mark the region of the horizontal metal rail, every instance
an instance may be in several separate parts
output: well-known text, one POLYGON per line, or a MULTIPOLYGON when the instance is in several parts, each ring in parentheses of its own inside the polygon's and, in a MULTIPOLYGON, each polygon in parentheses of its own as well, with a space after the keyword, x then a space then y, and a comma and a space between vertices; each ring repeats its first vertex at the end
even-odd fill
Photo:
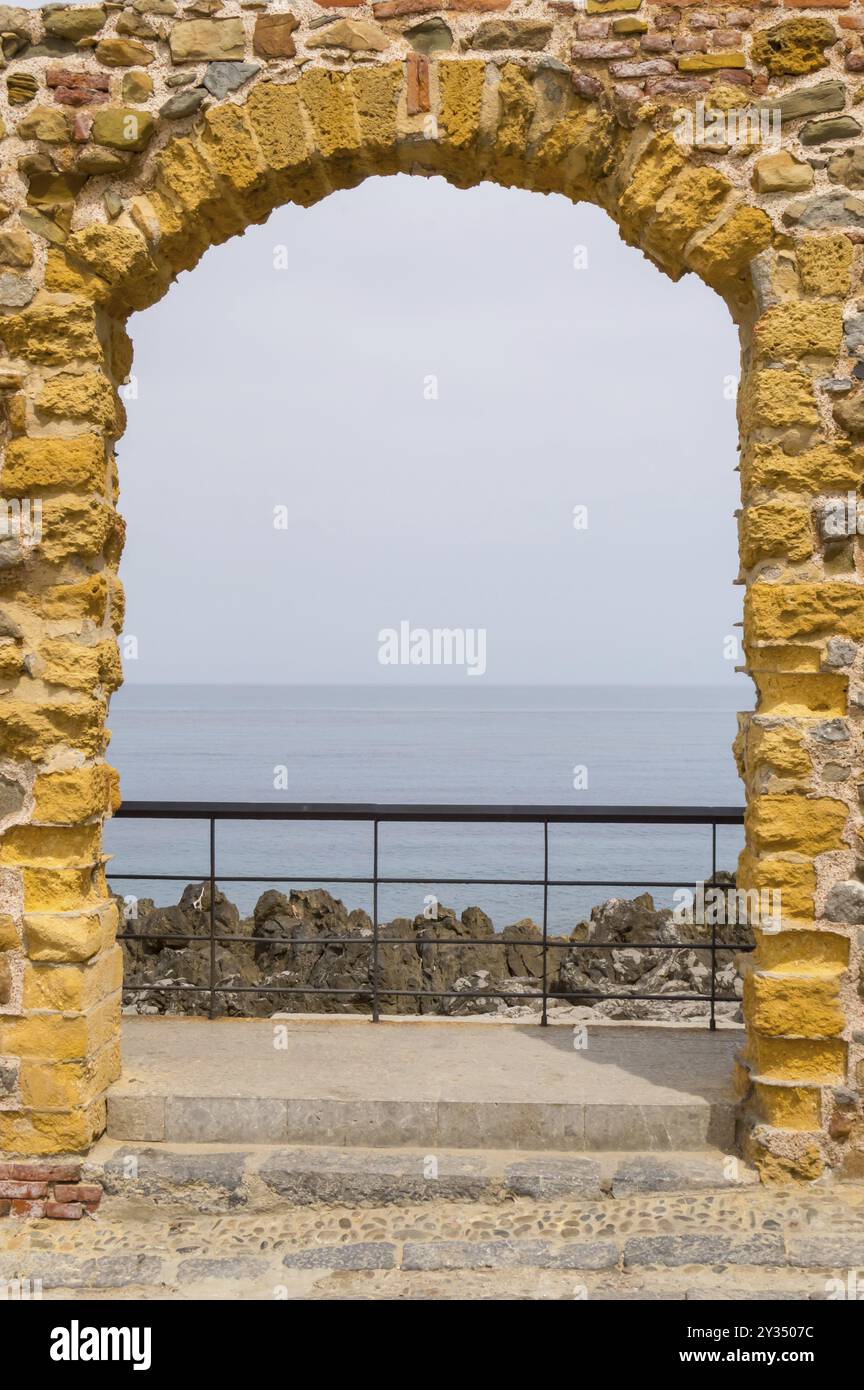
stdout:
POLYGON ((127 991, 209 994, 209 1014, 215 1016, 217 995, 345 996, 371 1000, 372 1021, 379 1021, 382 998, 490 998, 541 1001, 541 1023, 548 1023, 548 1000, 629 1000, 709 1003, 709 1028, 716 1028, 716 1003, 738 1003, 736 998, 716 994, 717 952, 724 950, 749 951, 752 946, 718 940, 714 924, 709 942, 635 943, 639 950, 666 952, 683 950, 706 951, 711 955, 710 993, 647 994, 557 990, 550 996, 548 969, 549 950, 630 950, 623 943, 583 941, 548 937, 549 889, 597 887, 678 888, 678 880, 552 878, 549 872, 549 826, 555 824, 650 825, 700 825, 711 829, 711 874, 704 887, 730 886, 717 884, 717 826, 743 825, 743 807, 609 806, 377 804, 347 803, 223 803, 172 801, 129 801, 115 813, 119 819, 194 820, 207 823, 209 831, 209 865, 205 874, 110 872, 109 879, 128 882, 205 882, 210 886, 207 935, 175 933, 169 926, 161 933, 122 931, 119 938, 128 942, 162 939, 173 944, 207 944, 210 954, 208 985, 169 984, 123 985, 127 991), (544 891, 541 940, 517 943, 543 952, 541 987, 538 991, 415 989, 390 989, 379 981, 380 951, 397 946, 448 948, 470 946, 508 948, 513 939, 447 938, 419 931, 416 937, 392 937, 382 932, 378 917, 378 886, 429 885, 537 887, 544 891), (543 875, 536 878, 393 876, 380 873, 379 825, 392 823, 535 824, 543 828, 543 875), (235 875, 216 873, 216 822, 247 821, 333 821, 369 823, 374 831, 372 875, 322 877, 318 875, 235 875), (217 883, 350 884, 372 886, 372 929, 361 936, 279 937, 219 933, 216 921, 217 883), (216 946, 228 942, 291 947, 369 946, 372 954, 370 986, 328 989, 320 986, 232 985, 226 978, 217 979, 216 946))
POLYGON ((500 805, 361 803, 223 803, 155 801, 125 801, 114 814, 121 818, 219 820, 311 820, 387 822, 591 823, 626 824, 743 824, 743 807, 601 806, 576 807, 563 805, 500 805))

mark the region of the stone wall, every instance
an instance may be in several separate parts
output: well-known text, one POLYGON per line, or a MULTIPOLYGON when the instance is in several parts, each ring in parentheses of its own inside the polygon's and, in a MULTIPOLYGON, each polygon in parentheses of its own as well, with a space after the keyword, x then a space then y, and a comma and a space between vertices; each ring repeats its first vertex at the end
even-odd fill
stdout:
POLYGON ((749 1038, 738 1076, 751 1125, 747 1147, 767 1177, 864 1172, 864 1120, 857 1085, 862 1064, 860 770, 864 604, 857 524, 838 521, 838 504, 858 492, 864 467, 864 295, 859 302, 864 231, 862 104, 864 10, 851 0, 743 5, 586 0, 584 10, 562 0, 395 0, 327 7, 305 0, 279 10, 228 0, 135 2, 0 12, 0 112, 5 128, 0 196, 0 389, 3 405, 1 493, 18 516, 38 501, 39 523, 3 541, 0 577, 0 758, 0 1150, 27 1155, 85 1149, 104 1124, 104 1090, 118 1072, 121 963, 100 848, 100 824, 116 802, 116 781, 105 761, 107 700, 121 679, 115 636, 124 622, 114 447, 125 422, 118 387, 131 371, 127 316, 154 303, 207 250, 290 200, 304 206, 375 173, 439 173, 463 187, 485 179, 594 202, 673 280, 692 270, 723 296, 741 330, 741 581, 746 584, 745 656, 758 690, 757 714, 742 718, 737 750, 749 804, 739 885, 782 890, 782 930, 761 932, 744 995, 749 1038))

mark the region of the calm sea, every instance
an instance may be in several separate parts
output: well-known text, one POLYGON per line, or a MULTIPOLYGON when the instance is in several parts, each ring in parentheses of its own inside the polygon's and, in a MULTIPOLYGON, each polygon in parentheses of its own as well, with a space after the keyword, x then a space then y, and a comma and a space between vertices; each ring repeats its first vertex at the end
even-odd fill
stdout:
MULTIPOLYGON (((119 770, 125 799, 285 801, 740 805, 743 797, 731 753, 736 709, 750 705, 749 686, 742 680, 740 691, 722 687, 425 687, 354 687, 126 686, 112 702, 110 759, 119 770)), ((536 877, 542 868, 542 830, 533 826, 461 827, 383 825, 380 830, 381 874, 425 879, 421 884, 379 889, 379 919, 422 912, 430 895, 459 910, 474 903, 488 911, 498 929, 527 915, 539 921, 543 896, 533 887, 438 885, 437 877, 536 877)), ((654 879, 691 887, 710 874, 710 832, 706 827, 564 827, 550 829, 550 876, 595 880, 591 888, 551 890, 550 931, 568 931, 597 902, 611 896, 633 896, 654 879), (614 880, 633 881, 633 887, 613 887, 614 880)), ((216 826, 220 885, 246 914, 262 891, 284 877, 367 876, 371 871, 371 827, 360 825, 226 822, 216 826), (262 876, 262 884, 230 884, 231 875, 262 876)), ((206 875, 208 861, 206 824, 114 820, 107 834, 112 873, 180 873, 190 883, 206 875)), ((113 887, 164 903, 176 901, 184 883, 125 883, 117 877, 113 887)), ((733 867, 742 839, 737 827, 718 830, 718 867, 733 867)), ((368 885, 326 885, 351 907, 372 908, 368 885)), ((668 904, 672 890, 656 889, 655 901, 668 904)))

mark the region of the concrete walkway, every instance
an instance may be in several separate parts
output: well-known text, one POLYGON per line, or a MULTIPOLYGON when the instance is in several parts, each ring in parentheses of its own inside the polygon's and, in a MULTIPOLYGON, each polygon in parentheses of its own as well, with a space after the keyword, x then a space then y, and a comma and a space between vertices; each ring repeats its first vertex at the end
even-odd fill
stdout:
POLYGON ((377 1146, 427 1145, 558 1150, 687 1150, 706 1146, 731 1147, 734 1117, 729 1081, 740 1032, 659 1026, 589 1026, 587 1033, 570 1027, 454 1020, 387 1019, 378 1024, 343 1016, 206 1022, 187 1018, 126 1017, 123 1024, 124 1075, 109 1093, 109 1137, 138 1142, 351 1144, 377 1146))

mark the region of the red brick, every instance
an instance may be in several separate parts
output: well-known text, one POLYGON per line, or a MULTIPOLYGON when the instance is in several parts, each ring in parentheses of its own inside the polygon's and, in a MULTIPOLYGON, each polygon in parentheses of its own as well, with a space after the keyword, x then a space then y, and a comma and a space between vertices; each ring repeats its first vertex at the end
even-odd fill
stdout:
POLYGON ((407 64, 407 111, 409 116, 430 111, 429 77, 429 64, 427 56, 413 52, 408 55, 407 64))
POLYGON ((62 1202, 50 1201, 45 1204, 44 1212, 45 1218, 57 1220, 78 1220, 82 1218, 84 1213, 84 1208, 80 1202, 62 1202))
POLYGON ((57 1183, 54 1188, 54 1197, 59 1202, 80 1202, 97 1205, 102 1196, 102 1187, 98 1184, 67 1184, 57 1183))
POLYGON ((720 81, 729 83, 740 86, 749 87, 753 82, 753 75, 749 72, 739 69, 718 69, 712 75, 716 81, 720 81))
POLYGON ((632 42, 621 40, 611 40, 605 41, 582 41, 575 43, 571 46, 571 57, 574 62, 578 62, 583 59, 590 61, 602 61, 624 59, 632 56, 634 49, 632 42))
POLYGON ((44 1201, 32 1201, 24 1199, 12 1200, 12 1215, 19 1217, 30 1217, 36 1219, 41 1219, 45 1213, 45 1205, 44 1201))
POLYGON ((9 1179, 20 1181, 55 1182, 78 1182, 81 1177, 82 1165, 81 1161, 46 1163, 17 1161, 0 1163, 0 1180, 9 1179))
POLYGON ((57 88, 53 90, 55 103, 73 107, 79 107, 103 104, 110 99, 109 94, 85 89, 57 88))
POLYGON ((4 1199, 0 1199, 0 1217, 8 1216, 11 1211, 11 1201, 4 1199))
POLYGON ((48 1191, 48 1185, 44 1182, 24 1182, 9 1180, 0 1180, 0 1197, 15 1199, 34 1199, 46 1197, 48 1191))
POLYGON ((574 72, 572 76, 572 86, 579 96, 586 100, 593 100, 603 92, 602 83, 596 78, 584 73, 574 72))

